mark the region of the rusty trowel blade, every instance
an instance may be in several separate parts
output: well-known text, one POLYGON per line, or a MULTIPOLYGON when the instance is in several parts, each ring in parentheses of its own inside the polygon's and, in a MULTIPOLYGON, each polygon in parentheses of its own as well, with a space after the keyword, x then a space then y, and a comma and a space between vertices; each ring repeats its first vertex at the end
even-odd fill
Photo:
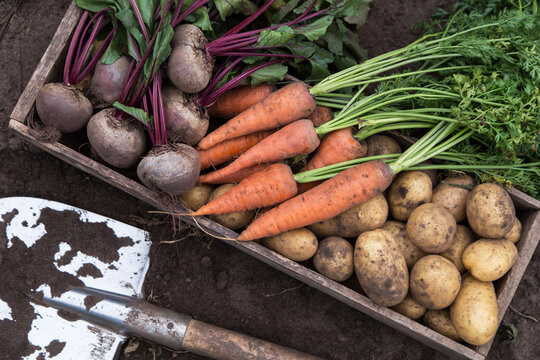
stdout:
MULTIPOLYGON (((47 225, 40 222, 41 213, 48 209, 60 212, 66 211, 75 212, 82 223, 102 223, 109 227, 117 238, 131 238, 130 245, 120 247, 114 261, 106 262, 81 250, 76 248, 76 242, 69 238, 77 235, 66 230, 66 237, 59 243, 57 253, 50 259, 58 270, 76 277, 86 286, 133 297, 141 297, 143 281, 149 266, 149 251, 151 243, 147 232, 109 218, 61 203, 29 197, 0 198, 0 229, 5 228, 5 237, 8 242, 3 256, 9 256, 9 250, 15 240, 20 244, 19 239, 29 250, 47 234, 47 225), (81 269, 85 265, 97 268, 101 275, 96 277, 81 274, 81 269), (58 261, 68 250, 75 254, 67 264, 58 261), (12 214, 5 220, 5 214, 12 214)), ((61 316, 57 309, 45 306, 38 301, 30 302, 36 315, 28 335, 28 341, 36 351, 23 359, 114 359, 125 337, 95 326, 81 320, 61 316), (56 342, 65 344, 60 352, 56 352, 51 356, 50 345, 56 342)), ((45 282, 32 289, 32 299, 41 297, 57 299, 67 296, 68 291, 56 297, 52 295, 50 285, 45 282)), ((13 316, 11 307, 15 306, 2 298, 0 293, 0 321, 18 322, 13 316)), ((97 304, 91 299, 85 299, 88 309, 97 304)), ((28 298, 21 293, 21 299, 28 302, 28 298)), ((96 241, 106 241, 106 239, 96 239, 96 241)))

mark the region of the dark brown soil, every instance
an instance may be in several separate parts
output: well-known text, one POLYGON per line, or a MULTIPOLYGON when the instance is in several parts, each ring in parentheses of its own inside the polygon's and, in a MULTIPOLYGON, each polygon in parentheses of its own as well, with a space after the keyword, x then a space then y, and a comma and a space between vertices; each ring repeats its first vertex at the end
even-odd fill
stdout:
MULTIPOLYGON (((150 301, 173 310, 190 314, 194 318, 331 359, 446 359, 443 355, 359 312, 244 254, 220 241, 184 229, 174 234, 163 218, 147 213, 151 208, 131 196, 79 171, 56 158, 28 146, 7 133, 7 119, 51 38, 68 5, 69 0, 49 0, 45 12, 41 0, 22 1, 0 43, 0 196, 35 196, 66 203, 150 230, 155 245, 151 253, 151 265, 144 291, 150 301), (175 243, 159 243, 175 239, 181 240, 175 243)), ((375 0, 367 24, 363 27, 361 43, 372 56, 406 44, 420 35, 419 31, 410 29, 417 21, 427 16, 439 6, 448 6, 453 0, 375 0)), ((540 351, 538 339, 539 324, 509 309, 503 321, 516 327, 517 333, 515 342, 507 340, 510 327, 501 326, 488 359, 534 359, 540 351)), ((540 318, 540 250, 537 250, 511 305, 516 310, 536 318, 540 318)), ((141 343, 136 351, 120 357, 124 359, 153 359, 155 350, 157 359, 173 359, 175 354, 141 343)), ((1 355, 11 359, 8 344, 17 343, 19 339, 0 329, 1 355)), ((16 1, 0 1, 0 21, 16 1)), ((175 356, 180 359, 204 359, 196 355, 181 352, 175 356)), ((13 269, 28 268, 24 262, 13 264, 13 269)), ((347 285, 357 286, 352 279, 347 285)), ((2 299, 6 290, 2 289, 2 299)))

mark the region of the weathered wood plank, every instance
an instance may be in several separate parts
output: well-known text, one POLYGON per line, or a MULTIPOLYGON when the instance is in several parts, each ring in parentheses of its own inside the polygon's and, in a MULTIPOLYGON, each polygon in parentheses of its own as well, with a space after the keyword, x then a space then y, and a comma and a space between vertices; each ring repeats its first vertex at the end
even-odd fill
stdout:
POLYGON ((30 79, 9 118, 24 122, 34 103, 38 92, 48 78, 56 63, 63 60, 59 58, 67 44, 82 12, 73 2, 69 7, 56 32, 52 40, 32 75, 30 79))

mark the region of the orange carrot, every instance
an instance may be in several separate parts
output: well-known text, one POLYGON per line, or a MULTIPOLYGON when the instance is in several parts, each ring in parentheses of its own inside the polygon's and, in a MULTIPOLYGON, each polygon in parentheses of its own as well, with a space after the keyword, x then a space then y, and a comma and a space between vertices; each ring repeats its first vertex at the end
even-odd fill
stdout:
POLYGON ((315 101, 304 83, 297 82, 289 84, 282 88, 272 93, 260 102, 255 104, 214 131, 201 140, 198 145, 199 149, 205 150, 219 143, 229 139, 264 130, 273 129, 290 123, 300 119, 305 118, 311 114, 315 108, 315 101))
POLYGON ((275 86, 271 84, 261 84, 253 87, 249 86, 243 86, 235 88, 224 93, 223 95, 219 96, 215 103, 208 108, 208 112, 211 117, 229 119, 239 114, 255 104, 261 101, 274 91, 275 91, 275 86))
POLYGON ((314 188, 279 205, 255 220, 239 235, 238 240, 245 241, 275 235, 293 229, 305 226, 331 218, 361 203, 366 201, 383 192, 392 182, 393 172, 390 167, 381 161, 370 161, 345 170, 314 188))
POLYGON ((297 185, 289 165, 278 163, 270 166, 244 179, 236 186, 221 196, 203 206, 194 213, 190 214, 194 216, 214 214, 220 214, 250 210, 261 207, 275 205, 291 198, 297 194, 297 185))
POLYGON ((293 122, 267 137, 240 156, 229 165, 219 170, 203 175, 199 176, 199 182, 203 183, 216 181, 222 178, 230 175, 240 170, 257 164, 270 163, 282 160, 302 154, 309 154, 317 148, 320 142, 312 122, 306 119, 293 122))
POLYGON ((267 168, 273 164, 264 163, 266 164, 259 164, 245 168, 234 173, 232 175, 221 178, 214 181, 207 181, 204 183, 211 184, 219 184, 234 183, 238 183, 257 172, 261 171, 267 168))
POLYGON ((313 112, 307 119, 311 120, 316 127, 321 125, 333 119, 333 113, 331 109, 326 107, 320 106, 316 106, 315 110, 313 112))
MULTIPOLYGON (((327 166, 358 158, 363 157, 367 154, 367 145, 365 141, 358 142, 352 135, 352 128, 345 128, 329 133, 323 137, 317 151, 307 164, 300 172, 302 172, 327 166)), ((303 193, 321 183, 319 182, 313 182, 311 183, 303 183, 299 185, 299 193, 303 193)))
POLYGON ((274 132, 270 130, 268 131, 262 131, 231 139, 220 143, 206 150, 199 151, 199 154, 201 162, 201 169, 204 169, 222 164, 240 155, 252 147, 266 137, 274 132))

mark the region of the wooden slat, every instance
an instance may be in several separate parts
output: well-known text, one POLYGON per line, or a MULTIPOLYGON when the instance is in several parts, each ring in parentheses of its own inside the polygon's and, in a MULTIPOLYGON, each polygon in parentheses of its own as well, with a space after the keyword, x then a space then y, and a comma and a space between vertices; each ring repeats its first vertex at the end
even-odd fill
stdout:
POLYGON ((57 62, 64 62, 59 58, 67 44, 82 12, 73 2, 69 7, 56 32, 52 40, 40 61, 17 103, 10 117, 20 122, 25 122, 26 117, 30 110, 34 104, 37 93, 47 80, 57 62))

